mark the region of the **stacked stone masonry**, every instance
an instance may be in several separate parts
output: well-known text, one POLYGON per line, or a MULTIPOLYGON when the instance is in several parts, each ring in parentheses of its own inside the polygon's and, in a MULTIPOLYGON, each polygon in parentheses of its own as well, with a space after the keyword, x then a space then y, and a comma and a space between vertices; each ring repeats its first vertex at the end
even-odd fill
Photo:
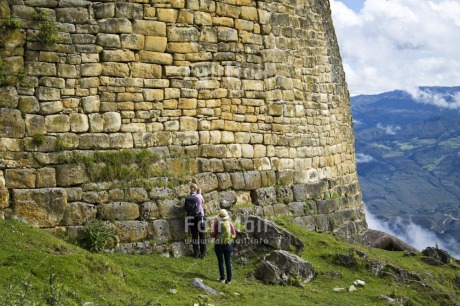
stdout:
POLYGON ((40 227, 73 235, 87 221, 97 218, 112 221, 123 243, 152 239, 161 244, 184 239, 184 226, 180 207, 187 190, 188 182, 176 186, 147 188, 136 187, 122 188, 106 183, 91 183, 80 165, 62 163, 62 156, 99 151, 148 149, 159 154, 165 168, 188 157, 191 174, 203 189, 207 214, 213 215, 221 208, 227 208, 236 216, 257 215, 267 217, 288 215, 307 228, 323 232, 334 232, 343 237, 352 237, 366 228, 354 157, 354 141, 348 91, 327 0, 221 0, 141 0, 121 1, 49 0, 0 0, 0 18, 3 25, 0 36, 1 72, 4 81, 0 90, 0 217, 24 219, 40 227), (41 33, 45 21, 41 16, 53 22, 57 30, 57 41, 51 45, 44 43, 41 33), (5 20, 20 20, 19 28, 5 26, 5 20))

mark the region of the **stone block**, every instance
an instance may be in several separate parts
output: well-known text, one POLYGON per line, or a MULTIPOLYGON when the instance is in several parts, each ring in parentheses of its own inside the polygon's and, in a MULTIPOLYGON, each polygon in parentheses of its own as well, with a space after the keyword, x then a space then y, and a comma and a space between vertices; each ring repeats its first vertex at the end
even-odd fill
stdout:
POLYGON ((71 114, 70 115, 70 130, 73 132, 87 132, 89 129, 89 122, 87 114, 73 113, 71 114))
POLYGON ((169 220, 169 226, 172 240, 175 241, 184 241, 186 238, 187 233, 186 230, 185 226, 185 222, 183 218, 179 218, 181 219, 175 219, 169 220))
POLYGON ((30 114, 32 113, 36 113, 40 110, 40 106, 38 100, 33 96, 21 96, 18 101, 18 105, 17 106, 20 111, 30 114))
POLYGON ((227 27, 218 27, 218 30, 217 35, 218 41, 226 42, 233 41, 237 41, 238 39, 238 31, 235 29, 227 27))
POLYGON ((172 238, 168 221, 163 219, 159 219, 161 220, 154 220, 152 223, 153 237, 156 243, 161 244, 166 243, 172 239, 172 238))
POLYGON ((40 86, 37 91, 37 98, 42 101, 49 101, 60 100, 61 95, 60 94, 60 89, 40 86))
POLYGON ((166 51, 169 53, 195 53, 199 51, 199 47, 198 43, 194 42, 171 42, 167 44, 166 51))
POLYGON ((106 62, 102 63, 102 73, 100 73, 104 76, 119 77, 125 78, 129 76, 130 71, 129 66, 125 63, 109 62, 106 62))
POLYGON ((121 44, 122 48, 126 49, 137 50, 142 50, 144 47, 145 39, 143 35, 133 34, 122 34, 121 37, 121 44))
POLYGON ((294 197, 292 187, 290 186, 281 186, 277 188, 276 189, 277 201, 280 202, 284 203, 288 203, 292 202, 294 197))
POLYGON ((84 166, 79 164, 64 164, 56 166, 56 180, 57 186, 63 187, 67 187, 80 184, 85 183, 88 179, 84 166))
POLYGON ((138 19, 142 19, 143 17, 143 5, 140 3, 132 3, 118 2, 116 3, 115 12, 115 17, 119 18, 138 19))
POLYGON ((36 185, 35 183, 36 188, 49 188, 56 187, 56 171, 54 168, 48 167, 44 167, 46 168, 40 168, 36 170, 36 185))
POLYGON ((57 74, 57 69, 56 64, 52 63, 40 62, 28 62, 25 69, 27 74, 31 76, 56 76, 57 74))
POLYGON ((138 78, 151 78, 149 79, 161 78, 162 73, 162 69, 160 65, 153 64, 139 63, 133 63, 132 66, 132 76, 138 78))
POLYGON ((156 203, 152 202, 146 202, 141 205, 140 206, 140 216, 141 216, 143 220, 150 221, 160 218, 160 215, 158 207, 156 203))
POLYGON ((261 176, 259 171, 248 171, 243 173, 245 186, 245 190, 255 190, 261 187, 261 176))
POLYGON ((81 101, 81 105, 85 113, 90 113, 99 112, 100 108, 100 99, 99 95, 94 95, 96 96, 87 96, 82 98, 81 101))
POLYGON ((65 23, 80 24, 88 23, 90 19, 89 12, 88 8, 82 7, 66 7, 64 8, 58 8, 55 10, 56 14, 56 20, 59 22, 65 23))
POLYGON ((157 204, 158 206, 159 212, 161 217, 165 219, 172 219, 182 217, 184 213, 183 211, 182 204, 178 199, 162 199, 164 200, 159 200, 157 204))
POLYGON ((149 51, 162 52, 162 53, 166 50, 167 42, 168 41, 166 37, 149 36, 145 36, 145 50, 149 51))
POLYGON ((261 188, 254 190, 251 191, 251 199, 253 204, 256 205, 262 206, 274 204, 277 202, 276 195, 276 191, 274 187, 264 187, 266 188, 261 188))
POLYGON ((91 221, 96 219, 97 210, 95 205, 82 202, 72 202, 67 204, 68 205, 64 213, 64 215, 59 225, 66 226, 75 226, 84 225, 86 222, 91 221))
POLYGON ((70 119, 68 115, 61 114, 57 114, 55 115, 51 115, 45 116, 45 125, 48 133, 49 132, 66 132, 70 131, 70 119))
POLYGON ((18 93, 15 87, 11 86, 8 86, 4 87, 0 87, 0 107, 15 108, 18 106, 19 96, 18 98, 18 93))
POLYGON ((135 220, 140 216, 140 212, 139 207, 136 203, 126 202, 112 202, 114 203, 98 205, 97 210, 98 216, 103 220, 116 221, 120 221, 135 220))
MULTIPOLYGON (((99 33, 96 37, 96 44, 105 48, 120 48, 121 44, 120 35, 116 34, 103 33, 99 33)), ((130 35, 128 34, 123 34, 126 35, 130 35)))
POLYGON ((167 40, 171 42, 176 42, 193 41, 197 41, 199 36, 199 32, 197 28, 191 27, 169 27, 167 33, 167 40))
POLYGON ((93 9, 96 19, 100 19, 111 18, 115 16, 115 3, 94 3, 93 5, 93 9))
POLYGON ((114 223, 116 230, 118 237, 119 235, 120 242, 127 242, 140 241, 145 240, 148 236, 149 230, 149 226, 147 222, 143 221, 117 221, 114 223))
POLYGON ((110 148, 119 149, 133 148, 134 146, 134 142, 133 137, 131 133, 113 133, 109 134, 109 146, 110 148))
POLYGON ((0 137, 15 138, 20 138, 24 137, 25 133, 25 122, 22 116, 20 111, 16 109, 4 108, 0 108, 0 137))
POLYGON ((176 23, 178 15, 178 10, 174 9, 161 8, 157 8, 157 17, 159 21, 161 21, 171 23, 176 23))
POLYGON ((134 52, 130 50, 103 50, 102 53, 101 57, 102 61, 107 62, 130 62, 135 60, 134 52))
POLYGON ((55 114, 58 113, 62 112, 63 108, 63 104, 62 101, 52 101, 50 102, 42 102, 38 105, 40 105, 40 109, 39 113, 43 115, 55 114))
POLYGON ((163 22, 156 21, 150 20, 134 20, 133 23, 133 33, 144 35, 155 36, 166 37, 166 24, 163 22))
POLYGON ((88 134, 84 134, 80 136, 79 147, 79 149, 107 149, 110 147, 109 144, 109 138, 107 134, 89 133, 88 134))
POLYGON ((40 227, 54 227, 59 225, 63 217, 68 205, 65 189, 61 188, 46 188, 42 189, 13 189, 12 196, 12 203, 13 213, 16 218, 26 220, 28 223, 36 225, 40 227))
POLYGON ((98 20, 98 28, 100 33, 116 33, 120 34, 122 33, 126 33, 128 34, 133 32, 133 28, 135 28, 128 19, 124 18, 108 18, 106 19, 98 20))
POLYGON ((26 119, 25 121, 27 133, 30 136, 38 135, 42 135, 46 134, 45 118, 44 116, 34 115, 26 115, 26 119))
POLYGON ((143 50, 139 52, 139 57, 141 62, 148 63, 156 64, 171 65, 173 62, 173 58, 171 54, 143 50))
POLYGON ((5 169, 5 180, 7 188, 35 188, 36 178, 36 169, 29 169, 26 168, 22 169, 5 169))
POLYGON ((8 188, 2 187, 0 187, 0 209, 3 209, 8 207, 9 205, 9 192, 8 188))
POLYGON ((196 25, 207 26, 211 26, 212 24, 212 17, 210 13, 206 12, 197 11, 196 13, 195 11, 194 22, 196 25))
POLYGON ((58 64, 58 68, 57 75, 58 76, 62 78, 76 78, 78 77, 78 73, 77 69, 75 65, 63 64, 58 64))
POLYGON ((103 130, 103 126, 104 122, 102 116, 98 113, 94 113, 92 114, 88 114, 89 121, 90 125, 90 132, 93 133, 102 132, 103 130))
POLYGON ((121 118, 121 114, 117 112, 107 112, 102 114, 103 126, 103 131, 106 132, 117 132, 120 130, 122 121, 121 118))

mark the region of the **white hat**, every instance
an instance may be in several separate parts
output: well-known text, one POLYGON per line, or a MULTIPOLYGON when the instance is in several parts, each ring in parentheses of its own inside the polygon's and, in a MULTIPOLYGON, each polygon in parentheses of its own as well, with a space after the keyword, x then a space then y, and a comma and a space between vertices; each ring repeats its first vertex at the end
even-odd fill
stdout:
POLYGON ((229 219, 229 215, 226 209, 221 209, 218 215, 218 217, 222 220, 227 220, 229 219))

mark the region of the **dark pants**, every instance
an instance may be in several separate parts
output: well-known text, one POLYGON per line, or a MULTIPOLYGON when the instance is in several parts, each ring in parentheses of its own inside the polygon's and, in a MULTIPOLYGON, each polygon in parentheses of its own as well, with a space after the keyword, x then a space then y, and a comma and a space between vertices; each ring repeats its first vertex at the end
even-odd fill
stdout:
POLYGON ((232 251, 232 246, 231 244, 225 245, 227 244, 215 244, 215 251, 218 261, 219 271, 220 275, 220 279, 223 280, 231 281, 232 279, 231 255, 232 251), (224 263, 225 261, 225 267, 227 274, 227 278, 225 278, 224 263))
POLYGON ((205 226, 205 222, 203 217, 195 217, 194 220, 193 224, 191 227, 192 238, 193 250, 194 254, 196 257, 201 256, 199 255, 204 256, 206 253, 206 247, 205 226))

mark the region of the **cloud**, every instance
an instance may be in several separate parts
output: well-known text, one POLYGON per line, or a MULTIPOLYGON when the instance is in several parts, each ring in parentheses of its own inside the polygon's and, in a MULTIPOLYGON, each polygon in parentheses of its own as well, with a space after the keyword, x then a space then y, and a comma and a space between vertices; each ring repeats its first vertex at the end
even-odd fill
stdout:
POLYGON ((378 123, 376 127, 381 130, 385 131, 386 134, 391 135, 396 135, 397 133, 397 131, 401 130, 401 128, 400 126, 396 126, 390 125, 386 126, 380 123, 378 123))
POLYGON ((450 93, 448 94, 434 93, 428 90, 416 88, 407 90, 406 90, 416 102, 426 104, 434 105, 441 108, 451 109, 455 110, 460 108, 460 92, 450 93))
POLYGON ((346 7, 341 1, 331 0, 332 16, 337 35, 342 57, 348 85, 351 95, 364 94, 373 94, 396 89, 408 89, 420 86, 454 86, 460 84, 460 52, 458 52, 458 42, 460 38, 460 1, 454 0, 431 0, 427 1, 407 0, 394 0, 390 1, 374 0, 366 0, 362 9, 357 13, 346 7))
POLYGON ((460 259, 460 254, 459 243, 454 238, 450 238, 442 240, 433 232, 418 225, 409 220, 403 220, 401 217, 397 217, 389 222, 387 222, 377 219, 366 207, 365 209, 366 221, 369 228, 385 232, 398 238, 412 246, 418 250, 421 251, 427 247, 433 247, 437 245, 440 248, 449 252, 455 258, 460 259))
POLYGON ((362 153, 357 153, 355 157, 357 163, 369 163, 374 161, 374 158, 370 155, 369 155, 362 153))

